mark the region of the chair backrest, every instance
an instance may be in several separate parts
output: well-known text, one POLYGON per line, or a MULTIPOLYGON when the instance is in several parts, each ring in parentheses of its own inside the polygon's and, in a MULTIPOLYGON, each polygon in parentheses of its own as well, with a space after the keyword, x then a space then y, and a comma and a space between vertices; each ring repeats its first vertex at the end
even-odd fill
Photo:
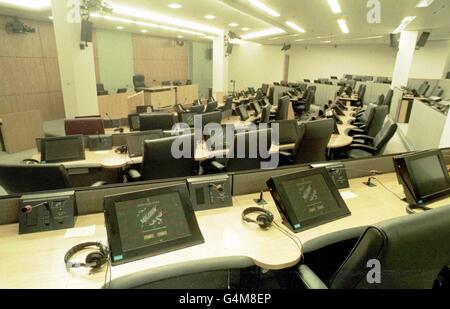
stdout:
POLYGON ((234 137, 234 142, 229 151, 232 156, 227 160, 226 169, 227 172, 232 172, 248 170, 256 170, 262 168, 262 162, 266 159, 261 156, 260 148, 266 148, 268 154, 271 147, 271 129, 266 129, 264 130, 254 130, 236 134, 234 137), (237 146, 245 145, 245 149, 241 149, 237 146))
POLYGON ((376 103, 378 106, 383 105, 383 104, 385 100, 385 96, 382 94, 380 95, 379 95, 376 103))
POLYGON ((145 82, 145 76, 140 74, 138 75, 133 76, 133 82, 135 89, 141 88, 145 88, 146 87, 145 82))
POLYGON ((144 146, 144 154, 142 168, 141 172, 142 180, 149 180, 173 178, 195 176, 195 153, 194 134, 188 134, 174 137, 145 141, 144 146), (173 142, 180 146, 175 148, 188 155, 188 158, 183 158, 175 159, 172 153, 172 146, 173 142), (184 149, 185 146, 191 149, 184 149))
POLYGON ((259 102, 260 101, 255 100, 250 103, 250 104, 253 110, 255 111, 256 115, 260 115, 262 111, 262 108, 259 102))
POLYGON ((222 99, 224 99, 224 106, 222 111, 224 112, 228 112, 232 111, 233 103, 233 97, 231 96, 226 96, 222 99))
POLYGON ((362 84, 359 91, 358 96, 359 99, 361 103, 364 103, 365 94, 366 92, 366 85, 362 84))
POLYGON ((389 111, 389 107, 387 105, 383 105, 381 106, 377 106, 373 108, 373 115, 371 120, 367 125, 367 135, 374 137, 379 133, 382 128, 385 121, 387 115, 389 111))
POLYGON ((384 124, 382 128, 379 133, 375 136, 374 141, 374 146, 377 150, 377 154, 381 154, 388 143, 395 134, 397 129, 398 125, 395 123, 390 119, 388 119, 384 124))
POLYGON ((140 130, 142 131, 159 130, 157 129, 166 130, 171 130, 175 122, 174 116, 170 113, 152 113, 150 114, 142 114, 141 113, 139 123, 140 121, 140 130))
POLYGON ((117 94, 126 93, 127 93, 128 89, 126 88, 118 88, 117 90, 117 94))
POLYGON ((218 102, 215 101, 211 101, 207 103, 207 107, 206 108, 205 113, 208 113, 216 111, 218 107, 218 102))
POLYGON ((169 81, 162 81, 161 85, 164 86, 171 86, 171 82, 169 81))
POLYGON ((390 107, 390 105, 391 105, 394 92, 392 89, 389 89, 386 95, 385 99, 383 103, 383 105, 386 105, 390 107))
POLYGON ((450 264, 450 215, 450 207, 447 206, 415 215, 406 216, 383 222, 367 228, 348 257, 335 274, 331 281, 330 287, 336 289, 432 289, 435 282, 440 272, 450 264), (381 283, 368 283, 368 272, 374 268, 368 268, 367 263, 371 260, 377 260, 381 266, 380 271, 381 283))
POLYGON ((269 88, 270 87, 269 84, 262 84, 261 90, 263 95, 263 96, 267 96, 269 88))
POLYGON ((418 94, 422 96, 425 95, 428 90, 429 90, 430 86, 428 82, 429 81, 424 81, 420 86, 418 90, 417 91, 418 94))
POLYGON ((236 110, 237 113, 240 117, 242 121, 244 121, 248 120, 250 116, 249 116, 247 108, 247 104, 242 104, 238 106, 236 110))
POLYGON ((269 93, 268 97, 270 104, 274 105, 272 104, 276 103, 274 101, 274 91, 275 91, 274 87, 270 87, 269 89, 269 93))
POLYGON ((373 103, 371 103, 363 113, 359 119, 359 121, 366 124, 366 126, 371 123, 369 122, 373 119, 374 113, 374 108, 378 106, 377 104, 373 103))
POLYGON ((262 109, 260 123, 266 123, 266 124, 270 122, 271 105, 269 104, 268 104, 262 107, 262 109))
POLYGON ((207 125, 212 123, 220 125, 222 120, 222 112, 220 111, 214 111, 216 112, 205 113, 201 115, 202 119, 202 128, 203 128, 207 125))
POLYGON ((430 97, 436 96, 434 97, 441 97, 443 94, 444 90, 439 86, 438 86, 431 92, 430 97))
POLYGON ((72 135, 100 135, 105 134, 103 119, 99 118, 78 118, 76 119, 71 119, 65 120, 65 132, 67 136, 72 135))
POLYGON ((204 112, 205 108, 204 105, 193 105, 189 110, 189 111, 200 114, 204 112))
POLYGON ((279 101, 278 108, 275 120, 280 121, 289 119, 288 118, 289 107, 290 101, 290 97, 288 96, 284 96, 279 99, 279 101))
POLYGON ((299 130, 299 138, 297 141, 293 154, 294 160, 296 164, 311 163, 313 162, 326 161, 326 150, 334 130, 334 119, 324 119, 322 120, 314 121, 301 124, 299 130))
POLYGON ((44 164, 42 165, 0 165, 0 186, 9 194, 29 193, 41 191, 47 191, 71 188, 73 187, 68 177, 66 170, 63 165, 58 165, 44 164))
POLYGON ((97 83, 99 84, 96 84, 97 93, 105 91, 104 86, 105 85, 101 83, 97 83))

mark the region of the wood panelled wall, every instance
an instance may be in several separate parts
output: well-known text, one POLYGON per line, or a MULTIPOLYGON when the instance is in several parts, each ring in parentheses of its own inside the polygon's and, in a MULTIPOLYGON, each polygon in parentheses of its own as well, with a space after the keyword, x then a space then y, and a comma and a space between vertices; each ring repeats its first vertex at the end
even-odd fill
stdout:
POLYGON ((26 24, 35 28, 37 33, 23 34, 6 34, 5 25, 11 18, 0 15, 0 114, 40 109, 43 121, 65 118, 65 116, 57 54, 56 43, 52 23, 23 20, 26 24))
POLYGON ((134 70, 135 74, 143 74, 145 77, 147 85, 154 81, 161 81, 188 80, 188 48, 186 43, 183 47, 176 46, 175 40, 171 39, 146 36, 146 35, 133 34, 132 39, 133 43, 134 63, 134 70))

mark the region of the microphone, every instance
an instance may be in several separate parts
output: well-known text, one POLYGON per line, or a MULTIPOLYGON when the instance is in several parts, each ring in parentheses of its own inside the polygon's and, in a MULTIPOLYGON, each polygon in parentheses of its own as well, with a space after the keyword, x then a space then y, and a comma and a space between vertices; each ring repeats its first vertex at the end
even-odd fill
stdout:
MULTIPOLYGON (((124 129, 119 127, 120 128, 114 128, 114 132, 118 132, 123 133, 124 131, 124 129)), ((112 126, 114 124, 114 120, 110 117, 109 113, 105 113, 105 114, 111 122, 112 126)))
POLYGON ((43 206, 49 206, 49 204, 48 202, 44 202, 39 204, 32 206, 34 205, 27 205, 22 208, 21 209, 22 212, 26 214, 30 214, 33 210, 35 208, 37 208, 43 206))

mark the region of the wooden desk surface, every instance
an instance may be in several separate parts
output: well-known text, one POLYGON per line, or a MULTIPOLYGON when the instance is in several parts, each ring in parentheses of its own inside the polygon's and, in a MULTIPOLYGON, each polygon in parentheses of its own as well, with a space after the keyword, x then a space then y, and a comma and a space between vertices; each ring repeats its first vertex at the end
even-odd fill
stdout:
MULTIPOLYGON (((243 223, 241 219, 241 211, 247 207, 256 206, 254 200, 259 194, 233 197, 234 207, 198 212, 196 214, 205 240, 204 244, 119 266, 112 268, 112 277, 117 278, 135 272, 188 261, 229 257, 247 257, 260 267, 273 270, 281 269, 293 266, 300 260, 301 253, 294 241, 273 227, 265 232, 255 225, 243 223), (226 233, 236 235, 239 240, 232 248, 227 248, 226 233)), ((0 226, 0 252, 2 259, 0 266, 0 288, 100 288, 103 284, 106 267, 91 275, 87 269, 66 271, 63 258, 67 250, 77 244, 88 241, 97 241, 107 243, 103 214, 96 214, 77 218, 76 228, 95 225, 95 235, 72 238, 64 238, 66 230, 24 235, 18 235, 18 224, 0 226)), ((406 204, 376 182, 377 187, 369 188, 362 183, 368 178, 350 179, 351 188, 340 192, 350 191, 357 196, 345 201, 353 215, 294 235, 286 227, 282 228, 304 243, 330 233, 347 229, 375 224, 382 221, 407 215, 405 210, 406 204)), ((376 177, 388 188, 400 196, 404 196, 395 174, 387 174, 376 177)), ((282 225, 280 216, 269 193, 265 193, 264 197, 268 203, 266 208, 274 213, 276 223, 282 225)), ((430 207, 435 208, 450 204, 450 197, 434 203, 430 207)), ((84 256, 74 256, 73 261, 82 261, 84 256)))

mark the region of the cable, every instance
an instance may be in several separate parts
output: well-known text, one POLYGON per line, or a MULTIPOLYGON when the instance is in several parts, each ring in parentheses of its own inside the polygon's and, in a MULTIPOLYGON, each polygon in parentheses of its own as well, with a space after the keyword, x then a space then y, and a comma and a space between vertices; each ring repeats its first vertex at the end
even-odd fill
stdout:
POLYGON ((301 264, 304 258, 303 251, 303 244, 300 239, 291 235, 291 234, 283 229, 277 222, 273 222, 273 226, 282 233, 288 237, 292 240, 293 240, 295 244, 299 250, 300 254, 300 259, 299 263, 301 264))
POLYGON ((375 180, 385 189, 394 195, 403 202, 404 202, 404 199, 399 195, 394 192, 383 184, 380 180, 375 177, 370 177, 369 180, 371 179, 375 180))

